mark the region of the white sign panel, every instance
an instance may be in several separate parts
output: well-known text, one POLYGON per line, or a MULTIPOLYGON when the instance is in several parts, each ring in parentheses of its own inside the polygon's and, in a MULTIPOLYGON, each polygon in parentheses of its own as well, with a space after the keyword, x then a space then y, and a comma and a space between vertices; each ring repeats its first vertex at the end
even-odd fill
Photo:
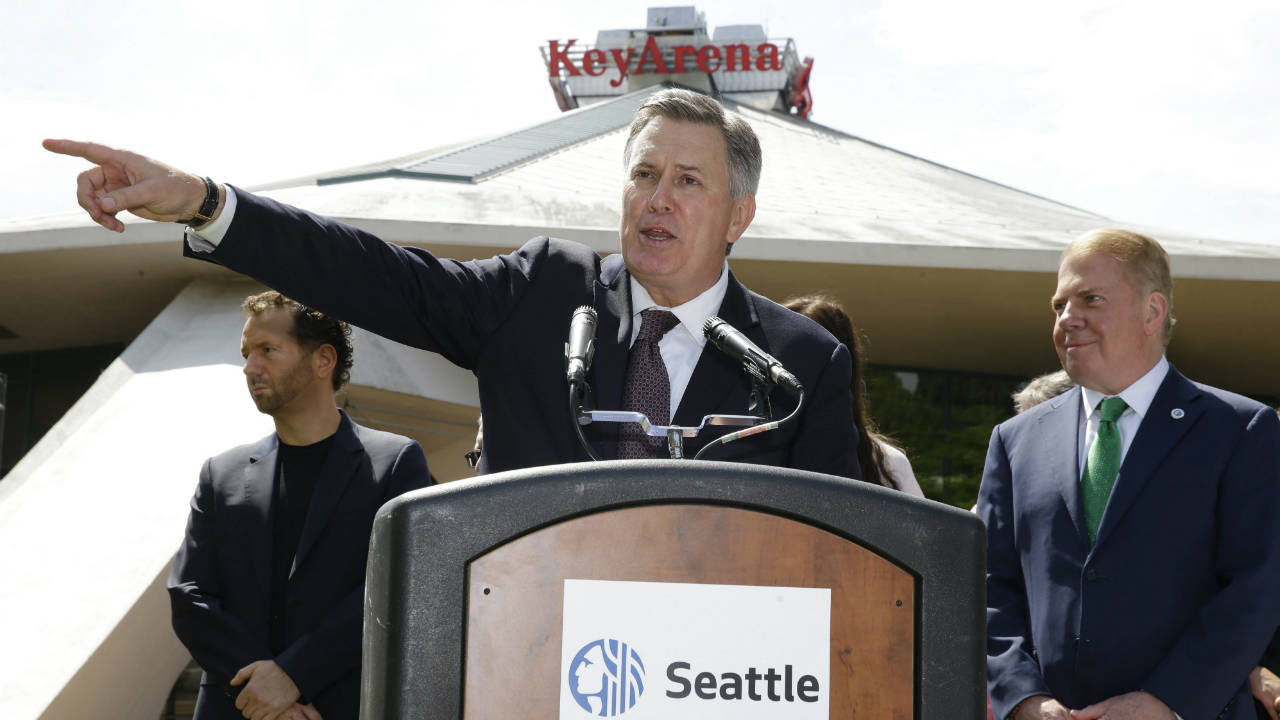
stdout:
POLYGON ((767 719, 828 720, 830 703, 830 589, 578 580, 565 580, 564 594, 560 705, 560 720, 584 720, 590 717, 624 717, 628 720, 662 719, 733 720, 767 719))

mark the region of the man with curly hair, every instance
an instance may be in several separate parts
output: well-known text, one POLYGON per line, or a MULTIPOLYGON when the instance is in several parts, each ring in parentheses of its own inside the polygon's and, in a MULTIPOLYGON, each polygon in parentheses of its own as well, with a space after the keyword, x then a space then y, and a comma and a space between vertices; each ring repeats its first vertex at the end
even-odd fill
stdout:
POLYGON ((348 380, 353 355, 349 326, 273 291, 247 297, 241 347, 248 390, 258 410, 272 417, 277 432, 256 443, 235 448, 205 461, 192 503, 185 540, 176 557, 168 583, 175 631, 205 672, 196 706, 195 720, 341 720, 358 716, 363 595, 368 545, 374 514, 390 498, 431 483, 422 449, 414 440, 356 425, 336 405, 334 395, 348 380))

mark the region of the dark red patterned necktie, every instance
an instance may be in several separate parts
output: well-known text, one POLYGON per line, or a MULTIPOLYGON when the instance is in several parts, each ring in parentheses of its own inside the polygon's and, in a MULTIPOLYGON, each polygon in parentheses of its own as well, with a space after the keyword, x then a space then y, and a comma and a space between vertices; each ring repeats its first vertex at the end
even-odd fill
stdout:
MULTIPOLYGON (((623 397, 623 410, 644 413, 654 425, 668 425, 670 421, 670 381, 659 348, 659 340, 681 322, 672 312, 651 308, 641 312, 642 323, 638 336, 630 350, 623 397)), ((626 424, 620 430, 619 459, 638 459, 666 457, 667 438, 645 436, 637 424, 626 424)))

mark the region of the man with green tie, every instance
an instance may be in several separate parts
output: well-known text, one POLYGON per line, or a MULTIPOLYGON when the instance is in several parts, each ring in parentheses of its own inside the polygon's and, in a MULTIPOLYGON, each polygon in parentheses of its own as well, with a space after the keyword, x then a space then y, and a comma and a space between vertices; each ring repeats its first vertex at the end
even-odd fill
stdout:
POLYGON ((1159 718, 1254 720, 1248 678, 1280 618, 1280 535, 1270 532, 1280 507, 1280 423, 1270 408, 1249 399, 1187 380, 1163 356, 1172 333, 1172 283, 1168 256, 1156 241, 1128 230, 1091 231, 1069 245, 1062 255, 1053 303, 1053 338, 1060 360, 1077 387, 997 426, 993 431, 977 507, 988 529, 988 684, 996 718, 1096 719, 1159 718))

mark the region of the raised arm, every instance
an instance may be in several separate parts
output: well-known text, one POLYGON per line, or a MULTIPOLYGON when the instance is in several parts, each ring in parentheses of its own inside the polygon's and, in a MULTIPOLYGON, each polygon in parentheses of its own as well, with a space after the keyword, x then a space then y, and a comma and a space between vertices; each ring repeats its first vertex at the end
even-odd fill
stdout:
MULTIPOLYGON (((47 139, 42 142, 45 149, 57 153, 86 159, 96 166, 81 173, 77 179, 77 200, 95 222, 110 230, 123 233, 125 225, 115 216, 125 210, 145 219, 164 222, 182 222, 194 218, 204 202, 207 188, 203 179, 138 154, 93 143, 61 139, 47 139)), ((220 213, 225 202, 225 188, 219 186, 217 207, 212 217, 220 213)))

